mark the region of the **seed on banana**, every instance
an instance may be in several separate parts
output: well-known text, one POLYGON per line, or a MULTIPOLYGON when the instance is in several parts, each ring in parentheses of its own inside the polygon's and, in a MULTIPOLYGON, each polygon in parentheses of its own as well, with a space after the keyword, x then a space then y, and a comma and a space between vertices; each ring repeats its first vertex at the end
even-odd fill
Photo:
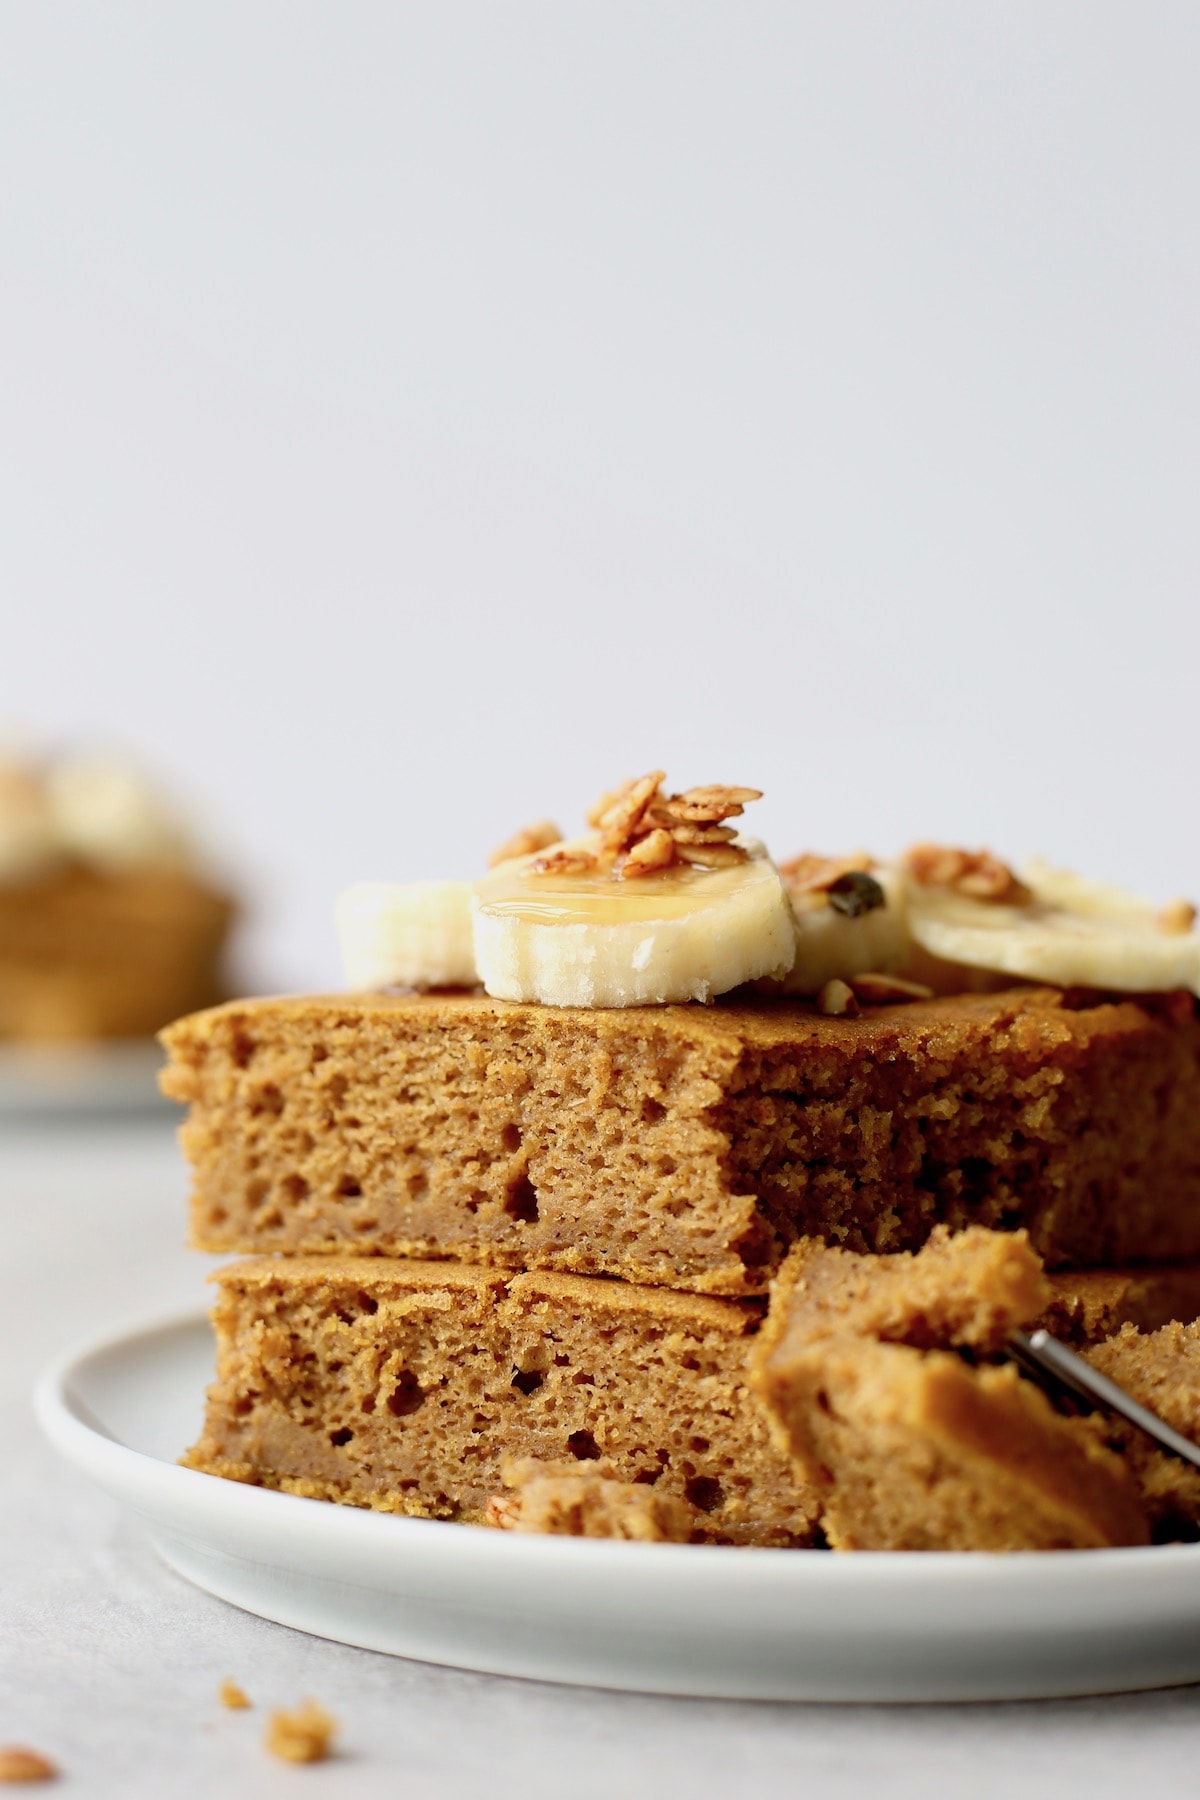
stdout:
POLYGON ((871 862, 869 869, 846 871, 821 888, 792 887, 794 950, 792 966, 776 990, 791 995, 817 995, 830 980, 846 980, 862 972, 895 972, 906 966, 912 948, 905 919, 906 880, 900 868, 871 862))

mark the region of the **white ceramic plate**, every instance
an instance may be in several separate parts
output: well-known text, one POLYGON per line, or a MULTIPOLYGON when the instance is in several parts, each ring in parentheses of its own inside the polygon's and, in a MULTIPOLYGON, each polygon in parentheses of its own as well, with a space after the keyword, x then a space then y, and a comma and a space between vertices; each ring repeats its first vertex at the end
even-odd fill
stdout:
POLYGON ((261 1616, 338 1641, 436 1663, 508 1675, 653 1692, 746 1698, 851 1701, 996 1700, 1132 1690, 1200 1680, 1200 1546, 1047 1554, 858 1554, 652 1545, 517 1535, 345 1508, 228 1482, 180 1468, 173 1461, 197 1434, 214 1348, 205 1316, 192 1312, 136 1329, 125 1328, 61 1359, 38 1384, 37 1409, 43 1427, 65 1458, 143 1516, 158 1550, 174 1569, 206 1590, 261 1616))
POLYGON ((122 1115, 165 1112, 171 1105, 158 1093, 156 1077, 166 1058, 153 1038, 78 1045, 0 1045, 0 1120, 56 1119, 80 1115, 122 1115))

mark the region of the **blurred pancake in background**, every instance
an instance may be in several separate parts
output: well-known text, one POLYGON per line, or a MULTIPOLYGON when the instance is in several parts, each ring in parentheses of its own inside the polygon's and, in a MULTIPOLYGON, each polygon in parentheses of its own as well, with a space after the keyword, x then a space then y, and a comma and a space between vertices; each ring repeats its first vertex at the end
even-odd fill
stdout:
POLYGON ((224 997, 223 955, 236 913, 235 901, 209 875, 181 813, 135 763, 121 755, 70 751, 40 760, 0 753, 0 1041, 47 1044, 148 1037, 170 1019, 224 997))

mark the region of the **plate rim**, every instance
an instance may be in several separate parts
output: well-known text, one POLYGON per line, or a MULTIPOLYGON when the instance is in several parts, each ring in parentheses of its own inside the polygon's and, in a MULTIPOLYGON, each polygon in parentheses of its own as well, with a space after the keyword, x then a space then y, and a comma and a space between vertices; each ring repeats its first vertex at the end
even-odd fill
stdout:
POLYGON ((209 1309, 189 1300, 94 1330, 66 1345, 42 1371, 33 1390, 33 1409, 42 1432, 61 1456, 112 1492, 98 1471, 111 1472, 124 1495, 129 1478, 147 1480, 161 1491, 168 1484, 200 1501, 220 1482, 223 1506, 299 1522, 324 1518, 328 1527, 349 1535, 416 1533, 429 1542, 508 1562, 526 1559, 624 1563, 632 1550, 647 1573, 645 1559, 667 1559, 662 1572, 706 1569, 706 1581, 782 1581, 800 1586, 896 1586, 968 1583, 986 1587, 1035 1571, 1090 1588, 1099 1564, 1110 1578, 1140 1586, 1148 1574, 1195 1573, 1200 1567, 1200 1543, 1050 1551, 837 1551, 768 1547, 645 1543, 508 1532, 318 1500, 214 1476, 133 1447, 83 1417, 69 1390, 73 1381, 93 1359, 147 1347, 155 1337, 211 1328, 209 1309))

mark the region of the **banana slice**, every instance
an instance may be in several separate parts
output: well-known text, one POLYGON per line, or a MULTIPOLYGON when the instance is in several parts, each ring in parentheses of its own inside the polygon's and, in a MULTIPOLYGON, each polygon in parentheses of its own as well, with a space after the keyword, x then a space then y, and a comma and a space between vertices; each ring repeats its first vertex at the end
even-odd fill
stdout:
POLYGON ((1082 986, 1122 992, 1154 992, 1188 988, 1200 993, 1200 934, 1168 925, 1152 904, 1138 895, 1032 861, 1018 872, 1030 898, 1013 903, 976 899, 944 887, 909 884, 908 927, 920 949, 948 962, 1064 986, 1082 986))
POLYGON ((785 974, 795 957, 791 907, 778 872, 756 840, 736 838, 747 857, 712 867, 690 863, 624 880, 605 867, 569 871, 573 850, 582 865, 594 862, 599 836, 589 836, 560 846, 554 857, 564 873, 537 873, 535 855, 504 865, 476 884, 473 906, 475 961, 487 993, 497 998, 593 1008, 708 1000, 757 977, 785 974))
POLYGON ((343 892, 336 905, 336 925, 349 987, 360 992, 389 988, 471 987, 477 984, 471 916, 471 883, 426 881, 409 884, 358 883, 343 892))
POLYGON ((832 979, 846 979, 860 973, 900 971, 909 960, 912 946, 905 919, 906 877, 896 866, 874 865, 869 870, 843 876, 831 889, 793 892, 795 950, 793 965, 777 990, 785 994, 815 995, 832 979))

